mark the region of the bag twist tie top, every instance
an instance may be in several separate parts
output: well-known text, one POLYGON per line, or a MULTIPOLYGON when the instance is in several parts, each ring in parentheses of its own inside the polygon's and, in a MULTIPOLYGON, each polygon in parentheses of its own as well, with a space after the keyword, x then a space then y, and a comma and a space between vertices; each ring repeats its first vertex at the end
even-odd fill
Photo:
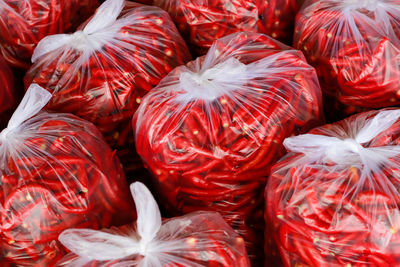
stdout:
POLYGON ((99 7, 93 17, 82 30, 80 30, 72 34, 57 34, 48 36, 42 39, 38 44, 32 56, 32 62, 34 63, 42 56, 63 46, 68 44, 80 51, 87 51, 89 54, 101 48, 109 39, 113 37, 124 24, 122 23, 117 23, 114 25, 125 4, 125 0, 107 0, 99 7))
POLYGON ((380 5, 385 3, 379 0, 348 0, 344 2, 344 6, 348 7, 351 9, 358 9, 360 8, 365 9, 372 12, 372 11, 376 11, 379 6, 382 6, 380 5))
POLYGON ((244 240, 240 237, 235 235, 219 214, 214 212, 189 214, 184 217, 172 219, 162 223, 160 212, 156 202, 148 189, 139 181, 130 186, 131 192, 134 199, 138 217, 135 225, 123 229, 115 228, 100 231, 88 229, 67 229, 58 237, 61 243, 76 255, 69 254, 59 266, 86 266, 85 264, 98 264, 93 261, 106 261, 97 263, 102 266, 132 266, 151 267, 174 266, 190 266, 197 267, 208 266, 206 251, 211 250, 210 262, 217 261, 215 254, 220 245, 217 240, 219 238, 224 249, 229 250, 232 243, 227 243, 223 240, 235 238, 237 243, 233 252, 220 263, 224 266, 249 266, 247 255, 236 257, 235 254, 240 253, 240 248, 244 249, 244 240), (215 230, 201 220, 205 216, 221 227, 215 230), (196 256, 197 251, 203 251, 206 255, 206 260, 200 256, 196 256), (209 237, 214 232, 216 241, 209 237))
MULTIPOLYGON (((378 173, 381 164, 392 165, 390 158, 400 155, 400 146, 363 147, 363 144, 367 143, 385 131, 395 123, 400 118, 400 110, 383 110, 354 133, 349 138, 341 139, 337 137, 311 134, 307 134, 286 138, 284 144, 287 150, 304 154, 306 162, 315 162, 313 161, 326 162, 330 161, 340 165, 348 166, 351 165, 361 166, 366 176, 372 172, 377 171, 378 173)), ((332 132, 339 132, 341 129, 331 129, 332 132)), ((331 126, 333 128, 338 126, 331 126)))
POLYGON ((184 92, 177 97, 178 101, 188 102, 200 99, 212 101, 225 94, 229 94, 230 91, 241 88, 247 81, 247 71, 246 65, 242 63, 237 59, 232 57, 223 62, 216 65, 210 68, 204 68, 204 64, 198 72, 194 72, 190 71, 181 73, 179 79, 180 83, 180 87, 174 87, 184 91, 184 92), (191 90, 187 91, 189 87, 191 90))
POLYGON ((96 260, 101 261, 121 259, 136 254, 144 256, 143 261, 145 261, 146 256, 151 257, 160 253, 164 249, 169 250, 168 246, 159 244, 155 238, 161 227, 161 215, 157 205, 149 190, 143 184, 136 182, 130 186, 131 192, 135 202, 137 213, 137 239, 134 234, 132 237, 128 237, 110 234, 102 231, 98 231, 87 229, 73 229, 65 230, 59 237, 60 242, 70 250, 81 257, 90 260, 96 260))
POLYGON ((28 89, 23 99, 9 121, 7 128, 3 129, 0 133, 0 145, 5 145, 6 141, 14 137, 14 136, 9 135, 25 121, 34 116, 47 104, 51 97, 51 94, 46 90, 36 84, 32 84, 28 89))

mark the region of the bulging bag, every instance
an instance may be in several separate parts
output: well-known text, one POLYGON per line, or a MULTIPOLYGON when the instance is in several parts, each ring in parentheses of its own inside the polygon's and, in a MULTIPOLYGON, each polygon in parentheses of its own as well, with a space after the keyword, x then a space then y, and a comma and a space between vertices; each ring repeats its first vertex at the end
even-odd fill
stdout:
POLYGON ((16 105, 17 99, 17 93, 15 89, 14 77, 12 72, 7 64, 0 55, 0 83, 1 87, 0 92, 0 130, 7 125, 8 120, 11 116, 12 110, 16 105))
POLYGON ((115 267, 119 266, 130 267, 138 266, 143 267, 185 266, 202 267, 214 266, 229 267, 246 267, 250 266, 244 244, 244 240, 234 232, 217 212, 194 212, 181 217, 169 219, 162 222, 160 212, 156 202, 150 192, 143 184, 136 182, 130 186, 136 206, 138 217, 136 223, 119 227, 97 231, 90 229, 67 229, 59 237, 60 242, 72 252, 59 262, 56 266, 81 267, 96 267, 100 266, 115 267))
MULTIPOLYGON (((353 266, 398 266, 400 259, 399 249, 400 239, 400 195, 398 190, 400 185, 400 109, 390 110, 372 111, 356 115, 342 121, 314 129, 307 134, 288 138, 283 143, 290 153, 273 167, 266 193, 267 226, 271 231, 278 246, 285 266, 316 266, 320 267, 353 266)), ((266 243, 266 254, 270 253, 271 243, 266 243)))
POLYGON ((105 136, 108 143, 114 148, 118 148, 124 165, 132 155, 126 153, 127 144, 133 140, 131 124, 131 119, 143 96, 151 89, 156 86, 161 79, 174 68, 187 62, 191 57, 184 42, 167 13, 157 7, 141 6, 134 5, 133 9, 127 0, 107 0, 98 9, 95 15, 74 34, 48 36, 40 42, 32 58, 35 63, 24 78, 26 87, 32 82, 38 83, 54 95, 46 107, 51 110, 63 112, 70 112, 95 124, 105 136))
POLYGON ((298 8, 296 0, 239 0, 235 1, 215 0, 154 0, 154 5, 159 6, 165 10, 168 11, 186 40, 197 54, 204 55, 212 45, 214 41, 230 34, 243 31, 264 33, 284 42, 291 43, 293 34, 294 18, 298 8))
POLYGON ((369 109, 386 107, 400 104, 400 8, 398 0, 328 0, 316 1, 310 0, 304 4, 296 19, 294 47, 303 51, 311 65, 315 66, 321 82, 321 87, 326 95, 326 111, 333 119, 369 109))
POLYGON ((30 61, 33 51, 40 40, 48 35, 66 32, 71 29, 72 23, 81 23, 91 15, 89 11, 91 6, 88 5, 98 0, 85 0, 81 1, 73 0, 0 0, 0 52, 8 62, 13 66, 26 69, 30 66, 30 61), (79 8, 86 10, 85 12, 76 13, 79 8))
POLYGON ((88 227, 97 229, 126 223, 132 220, 133 215, 128 188, 119 162, 95 126, 72 115, 40 111, 52 95, 33 83, 6 127, 0 134, 0 245, 3 256, 8 260, 19 266, 52 266, 66 253, 57 241, 58 235, 65 229, 73 227, 79 228, 88 227))
POLYGON ((158 194, 164 207, 173 214, 182 214, 197 210, 212 210, 220 212, 233 228, 239 232, 253 246, 248 251, 251 256, 255 255, 254 249, 259 249, 260 235, 254 228, 263 228, 263 191, 270 166, 285 152, 282 143, 284 138, 320 123, 321 119, 321 93, 314 69, 308 65, 300 51, 291 49, 265 35, 254 33, 238 33, 223 38, 215 42, 205 57, 200 58, 174 70, 154 89, 145 96, 134 118, 134 123, 137 151, 153 175, 158 194))

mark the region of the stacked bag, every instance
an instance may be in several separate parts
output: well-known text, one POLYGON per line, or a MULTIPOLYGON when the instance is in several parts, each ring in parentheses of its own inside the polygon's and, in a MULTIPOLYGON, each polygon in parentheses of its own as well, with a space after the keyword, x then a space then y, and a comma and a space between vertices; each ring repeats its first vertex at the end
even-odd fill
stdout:
MULTIPOLYGON (((398 232, 400 225, 399 196, 399 155, 400 109, 372 111, 352 116, 342 121, 313 129, 308 134, 287 138, 284 143, 289 153, 279 162, 273 168, 266 191, 266 222, 277 244, 285 266, 396 266, 400 261, 398 246, 400 241, 398 232)), ((272 252, 271 243, 266 243, 266 254, 272 252)))
POLYGON ((142 183, 136 182, 130 186, 136 207, 138 216, 136 223, 99 231, 88 229, 67 229, 59 237, 60 242, 72 252, 67 255, 56 266, 184 266, 201 266, 246 267, 250 266, 245 249, 244 242, 227 224, 217 212, 194 212, 181 217, 162 220, 157 204, 150 192, 142 183))
POLYGON ((297 16, 294 39, 294 47, 302 51, 307 58, 308 62, 316 68, 322 88, 325 94, 325 109, 329 119, 336 120, 355 113, 375 108, 381 108, 400 104, 400 93, 399 89, 400 79, 400 7, 398 1, 394 0, 359 1, 345 0, 325 1, 307 1, 297 16))
POLYGON ((101 266, 182 267, 319 266, 400 266, 400 195, 400 110, 396 107, 400 102, 400 5, 397 0, 248 0, 140 0, 136 2, 121 0, 0 0, 0 266, 61 266, 78 267, 101 266))
POLYGON ((26 74, 24 80, 26 89, 32 83, 37 83, 54 95, 46 106, 49 110, 72 113, 95 124, 103 134, 111 147, 118 150, 118 154, 129 175, 142 166, 137 164, 140 159, 136 156, 131 124, 131 119, 143 96, 174 68, 185 63, 191 59, 185 43, 167 13, 159 8, 139 5, 120 0, 105 2, 96 12, 92 18, 80 26, 76 32, 72 34, 49 35, 40 41, 32 57, 33 64, 26 74))
POLYGON ((51 98, 51 94, 36 84, 32 84, 4 130, 0 134, 0 165, 1 181, 0 200, 1 208, 0 212, 1 246, 3 255, 17 265, 30 266, 49 266, 57 262, 65 251, 56 241, 62 231, 71 227, 92 227, 97 229, 127 222, 136 215, 130 209, 130 201, 124 174, 118 159, 108 146, 98 130, 94 125, 71 114, 49 113, 41 110, 51 98))
POLYGON ((178 28, 188 43, 193 52, 198 55, 204 55, 211 46, 215 40, 236 32, 257 32, 267 34, 275 39, 291 44, 295 15, 299 7, 296 0, 270 0, 266 1, 258 0, 237 0, 233 1, 217 0, 154 0, 153 4, 160 7, 168 12, 176 23, 178 28))
POLYGON ((137 151, 152 174, 156 190, 166 210, 175 215, 179 215, 198 210, 208 210, 219 211, 226 219, 247 241, 250 255, 262 261, 262 254, 256 250, 262 248, 263 196, 262 190, 265 186, 270 167, 284 154, 282 143, 285 138, 319 124, 322 116, 320 89, 314 69, 307 64, 301 52, 294 50, 263 34, 251 33, 238 33, 222 38, 215 42, 206 55, 174 70, 145 96, 134 118, 137 151))
POLYGON ((98 4, 97 0, 59 0, 55 1, 49 0, 26 0, 22 1, 14 0, 2 0, 0 3, 0 51, 2 55, 8 63, 15 67, 26 69, 30 64, 30 59, 36 46, 41 39, 49 35, 66 32, 77 26, 90 16, 90 13, 95 9, 98 4))

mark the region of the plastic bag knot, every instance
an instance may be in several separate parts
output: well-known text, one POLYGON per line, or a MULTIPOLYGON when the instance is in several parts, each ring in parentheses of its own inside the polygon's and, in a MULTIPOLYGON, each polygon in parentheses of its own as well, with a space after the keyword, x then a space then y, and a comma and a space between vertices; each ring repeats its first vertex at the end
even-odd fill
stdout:
POLYGON ((8 128, 3 129, 0 133, 0 145, 7 139, 7 135, 10 133, 12 129, 8 128))
POLYGON ((212 67, 198 70, 197 72, 189 71, 181 73, 179 80, 180 80, 180 85, 177 90, 183 91, 177 98, 178 101, 187 103, 193 100, 201 99, 211 101, 216 99, 222 95, 227 94, 234 90, 240 89, 248 80, 247 69, 246 65, 242 63, 237 59, 232 57, 227 60, 212 67))
POLYGON ((364 9, 372 12, 376 11, 379 6, 382 2, 379 0, 347 0, 345 5, 348 5, 349 8, 353 10, 354 9, 364 9))
POLYGON ((360 154, 361 152, 364 148, 361 144, 354 139, 350 138, 343 140, 343 145, 348 148, 348 150, 354 153, 360 154))

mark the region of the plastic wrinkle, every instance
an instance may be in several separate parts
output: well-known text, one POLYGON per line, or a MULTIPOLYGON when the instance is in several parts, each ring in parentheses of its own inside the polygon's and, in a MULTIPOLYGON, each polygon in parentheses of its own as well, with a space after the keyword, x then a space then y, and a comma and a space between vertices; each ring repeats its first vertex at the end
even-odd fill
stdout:
POLYGON ((206 55, 174 70, 144 97, 133 119, 137 151, 152 174, 162 204, 172 214, 180 215, 197 210, 211 210, 220 212, 231 226, 248 241, 248 252, 253 261, 262 257, 262 252, 258 251, 262 242, 261 233, 263 228, 262 209, 262 189, 265 185, 270 166, 284 153, 283 140, 287 137, 306 130, 322 122, 320 89, 314 70, 308 65, 300 52, 289 48, 265 35, 254 33, 238 33, 223 38, 215 42, 206 55))
POLYGON ((20 266, 53 266, 66 252, 57 241, 58 235, 65 229, 73 227, 90 227, 94 229, 124 224, 132 220, 135 214, 132 210, 124 174, 119 162, 95 126, 73 115, 57 113, 48 113, 41 110, 51 98, 51 93, 36 84, 32 84, 4 130, 0 134, 0 175, 1 179, 0 200, 0 233, 1 261, 20 266))
POLYGON ((265 193, 266 201, 266 213, 265 217, 267 226, 265 252, 270 258, 275 245, 271 238, 272 235, 286 266, 297 266, 301 265, 316 266, 396 266, 400 259, 396 251, 399 244, 400 214, 399 205, 400 143, 400 109, 388 109, 361 113, 336 123, 313 129, 310 133, 285 139, 284 144, 289 153, 273 167, 265 193))
POLYGON ((26 88, 32 82, 40 85, 54 95, 46 108, 54 111, 72 113, 95 124, 103 134, 111 147, 118 150, 118 154, 125 168, 137 176, 136 169, 143 166, 139 158, 134 152, 134 143, 130 121, 145 94, 158 84, 160 80, 174 68, 189 61, 191 57, 184 41, 166 12, 156 7, 145 6, 122 0, 106 0, 97 10, 95 15, 84 24, 73 34, 49 35, 41 41, 35 51, 33 58, 35 63, 27 73, 24 80, 26 88))
POLYGON ((160 7, 169 13, 187 42, 194 52, 199 55, 205 55, 207 51, 212 45, 215 40, 234 33, 241 32, 257 32, 266 34, 276 39, 291 45, 294 22, 294 18, 299 8, 299 6, 296 0, 237 0, 233 1, 217 0, 154 0, 152 4, 160 7))
POLYGON ((308 0, 303 6, 296 19, 294 47, 303 51, 309 63, 315 67, 321 82, 321 87, 325 95, 325 110, 330 120, 336 120, 358 112, 379 108, 394 106, 400 104, 400 93, 399 88, 400 78, 400 7, 397 0, 326 0, 320 1, 308 0))
POLYGON ((149 190, 142 184, 137 182, 131 185, 131 192, 134 199, 138 216, 137 223, 107 230, 97 231, 89 229, 69 229, 60 234, 59 239, 62 244, 72 252, 59 262, 58 266, 78 267, 95 266, 136 266, 147 267, 184 266, 203 267, 207 266, 240 267, 250 266, 242 238, 237 235, 226 223, 218 213, 212 212, 199 212, 188 214, 184 216, 167 220, 162 223, 159 209, 149 190))
POLYGON ((4 58, 11 66, 26 69, 30 67, 30 59, 35 48, 39 41, 48 35, 67 32, 76 27, 90 16, 98 4, 98 0, 23 0, 19 1, 11 0, 1 0, 0 3, 0 51, 4 58))

